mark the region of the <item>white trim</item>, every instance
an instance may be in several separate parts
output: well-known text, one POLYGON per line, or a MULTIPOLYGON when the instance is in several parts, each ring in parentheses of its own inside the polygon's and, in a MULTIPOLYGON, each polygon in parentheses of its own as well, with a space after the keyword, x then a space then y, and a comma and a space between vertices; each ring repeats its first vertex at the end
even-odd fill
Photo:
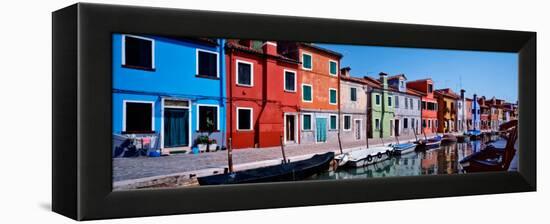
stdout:
POLYGON ((314 130, 313 125, 313 113, 301 113, 300 117, 301 116, 302 116, 301 119, 301 130, 304 131, 310 131, 314 130), (304 121, 303 116, 305 115, 309 115, 310 117, 310 129, 304 129, 304 121))
POLYGON ((236 59, 235 62, 235 73, 236 75, 235 80, 235 84, 239 86, 253 87, 254 85, 254 64, 253 62, 236 59), (250 79, 251 83, 250 85, 246 84, 243 84, 239 83, 238 79, 239 75, 238 73, 239 69, 239 63, 248 64, 250 65, 251 72, 250 73, 251 78, 250 79))
POLYGON ((302 62, 302 66, 301 66, 303 70, 306 70, 311 71, 313 68, 313 56, 312 54, 308 52, 302 51, 300 57, 300 61, 302 62), (311 59, 311 68, 305 68, 304 66, 303 55, 309 55, 311 59))
POLYGON ((338 76, 339 67, 338 66, 338 62, 334 60, 329 60, 328 67, 329 65, 329 70, 328 68, 329 72, 328 71, 329 75, 334 76, 338 76), (331 62, 334 62, 336 65, 336 71, 335 75, 334 73, 331 73, 330 68, 331 68, 330 66, 331 62))
POLYGON ((351 131, 352 129, 352 123, 351 125, 352 120, 352 116, 349 114, 344 114, 343 117, 343 125, 342 127, 344 131, 351 131), (350 121, 349 129, 346 129, 346 125, 345 120, 346 122, 345 118, 347 117, 351 118, 349 119, 350 121))
POLYGON ((338 130, 339 126, 339 116, 336 114, 329 114, 329 130, 338 130), (334 129, 331 128, 331 117, 332 117, 335 116, 336 118, 336 128, 334 129))
POLYGON ((252 131, 253 129, 254 124, 253 123, 253 108, 247 107, 236 107, 236 130, 239 131, 252 131), (240 129, 239 126, 239 110, 249 110, 250 112, 250 129, 240 129))
POLYGON ((216 73, 216 77, 218 78, 220 77, 219 54, 218 52, 207 50, 197 48, 196 51, 196 75, 200 75, 205 76, 207 75, 199 74, 199 52, 203 52, 215 54, 216 56, 216 66, 217 70, 216 73))
MULTIPOLYGON (((359 132, 359 139, 355 138, 355 140, 361 140, 362 138, 363 133, 361 133, 362 129, 362 123, 363 119, 359 118, 355 118, 354 120, 353 118, 353 122, 355 126, 356 121, 360 121, 359 124, 359 126, 357 130, 359 130, 360 134, 359 132)), ((355 133, 354 132, 354 137, 356 137, 355 135, 357 134, 355 133)))
POLYGON ((155 121, 154 123, 155 113, 154 106, 155 102, 153 101, 149 101, 131 100, 123 100, 123 112, 122 117, 123 117, 122 131, 125 132, 126 132, 126 103, 138 103, 151 104, 152 115, 151 128, 152 131, 155 131, 155 121))
POLYGON ((338 90, 334 88, 329 88, 329 92, 328 97, 330 106, 331 105, 337 105, 338 103, 338 90), (336 96, 335 97, 336 101, 335 103, 331 103, 331 94, 330 96, 331 90, 334 90, 336 92, 336 96))
POLYGON ((155 41, 154 39, 140 36, 126 34, 122 34, 121 49, 121 65, 126 65, 125 50, 125 48, 126 36, 144 40, 151 41, 151 68, 154 69, 155 69, 155 41))
POLYGON ((293 70, 285 69, 283 71, 283 87, 284 91, 289 92, 297 93, 297 72, 293 70), (295 74, 294 75, 294 90, 287 90, 286 87, 286 76, 287 72, 295 74))
POLYGON ((302 93, 301 95, 303 96, 301 98, 302 102, 306 102, 310 103, 313 102, 313 86, 310 84, 302 83, 302 88, 301 86, 302 90, 301 89, 302 93), (311 89, 311 100, 307 101, 309 100, 304 100, 304 94, 303 87, 305 86, 309 86, 311 89))
POLYGON ((196 104, 197 110, 196 127, 196 131, 200 131, 199 126, 200 128, 200 123, 199 125, 200 119, 200 107, 216 107, 216 109, 217 115, 216 113, 217 118, 216 120, 217 122, 216 127, 216 131, 220 131, 220 116, 219 105, 213 104, 196 104))
POLYGON ((165 108, 180 109, 188 109, 189 116, 188 121, 188 146, 185 146, 190 148, 192 145, 192 113, 191 100, 187 99, 167 98, 162 98, 161 103, 161 120, 160 141, 160 148, 162 149, 166 148, 164 146, 164 116, 165 108), (188 106, 165 106, 165 100, 180 101, 186 101, 188 102, 188 106))
POLYGON ((381 128, 380 119, 376 118, 374 120, 374 129, 376 130, 380 130, 381 128), (378 123, 375 122, 378 121, 378 123))
POLYGON ((262 46, 267 44, 268 45, 274 46, 277 47, 277 43, 275 42, 269 41, 267 41, 263 43, 262 46))
POLYGON ((287 126, 286 128, 287 122, 287 116, 290 115, 294 116, 294 141, 290 141, 288 142, 298 143, 298 132, 299 128, 297 127, 298 125, 298 113, 292 112, 285 112, 284 114, 283 112, 284 120, 284 124, 283 128, 284 128, 283 132, 284 136, 283 140, 283 144, 287 144, 287 138, 286 140, 287 130, 287 126))

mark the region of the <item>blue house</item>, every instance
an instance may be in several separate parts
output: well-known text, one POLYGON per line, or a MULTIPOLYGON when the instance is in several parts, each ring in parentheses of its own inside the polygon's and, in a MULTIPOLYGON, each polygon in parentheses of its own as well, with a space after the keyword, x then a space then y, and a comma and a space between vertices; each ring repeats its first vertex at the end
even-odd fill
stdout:
POLYGON ((217 141, 218 146, 223 146, 225 142, 225 100, 226 88, 225 81, 224 39, 188 38, 169 38, 154 36, 142 36, 119 34, 114 34, 112 38, 113 106, 113 134, 120 135, 135 134, 141 136, 156 136, 158 146, 165 151, 189 151, 198 137, 213 132, 209 137, 217 141))
POLYGON ((472 110, 471 112, 472 114, 473 130, 480 130, 480 108, 477 96, 475 93, 473 96, 472 106, 472 110))

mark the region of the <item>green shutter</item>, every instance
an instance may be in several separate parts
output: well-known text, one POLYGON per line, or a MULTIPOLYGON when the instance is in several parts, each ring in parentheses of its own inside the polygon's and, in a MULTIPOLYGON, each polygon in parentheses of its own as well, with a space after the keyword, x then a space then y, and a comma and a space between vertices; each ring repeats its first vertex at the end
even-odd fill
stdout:
POLYGON ((331 61, 329 62, 330 64, 330 73, 333 74, 337 74, 337 66, 336 62, 331 61))
POLYGON ((303 100, 306 101, 312 101, 312 88, 313 87, 309 86, 304 85, 302 91, 303 91, 302 96, 303 94, 303 100))
POLYGON ((350 97, 351 97, 351 101, 356 101, 357 99, 357 94, 356 96, 357 91, 356 90, 358 89, 354 88, 349 89, 351 90, 350 97))
POLYGON ((309 69, 313 68, 312 67, 312 59, 311 55, 303 54, 302 55, 302 59, 303 67, 309 69))
POLYGON ((311 128, 311 115, 303 115, 303 130, 310 130, 311 128))
POLYGON ((331 116, 330 119, 330 129, 334 130, 337 129, 336 125, 337 119, 337 117, 335 116, 331 116))
POLYGON ((334 104, 337 103, 337 97, 336 90, 331 90, 333 89, 329 90, 330 92, 330 103, 334 104))

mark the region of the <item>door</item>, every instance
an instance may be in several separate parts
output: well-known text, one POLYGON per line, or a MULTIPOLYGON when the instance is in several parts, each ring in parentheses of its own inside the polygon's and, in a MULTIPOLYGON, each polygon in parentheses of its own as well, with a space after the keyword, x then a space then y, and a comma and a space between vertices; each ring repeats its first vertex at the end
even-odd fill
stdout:
POLYGON ((326 129, 327 122, 327 118, 316 118, 316 138, 317 142, 326 142, 327 134, 327 127, 326 129))
POLYGON ((401 120, 397 119, 393 122, 395 122, 394 129, 395 129, 394 132, 396 136, 400 136, 399 127, 400 127, 399 124, 400 122, 399 121, 401 120))
POLYGON ((393 120, 389 120, 390 128, 389 127, 390 135, 391 136, 393 136, 394 132, 394 124, 393 120))
POLYGON ((164 147, 182 147, 189 146, 189 109, 171 108, 164 108, 164 147))
POLYGON ((286 115, 285 120, 286 118, 285 127, 285 141, 288 142, 295 142, 296 136, 295 137, 296 131, 296 126, 295 115, 286 115))
POLYGON ((355 138, 356 140, 360 140, 361 138, 361 120, 355 120, 355 138))

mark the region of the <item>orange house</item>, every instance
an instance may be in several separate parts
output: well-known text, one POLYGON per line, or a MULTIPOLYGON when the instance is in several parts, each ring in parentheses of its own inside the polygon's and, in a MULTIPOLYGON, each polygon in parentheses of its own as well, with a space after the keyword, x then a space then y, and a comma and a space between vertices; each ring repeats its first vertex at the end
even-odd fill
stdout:
POLYGON ((339 87, 341 54, 309 43, 293 42, 279 42, 278 49, 282 55, 300 62, 299 71, 301 95, 300 98, 300 115, 301 126, 300 143, 308 143, 336 141, 338 131, 339 87))
POLYGON ((427 134, 436 133, 438 124, 437 122, 438 116, 438 108, 437 101, 434 97, 434 87, 433 80, 430 78, 424 79, 411 81, 407 82, 407 88, 413 89, 420 92, 424 94, 421 99, 421 104, 422 112, 421 110, 422 124, 422 132, 427 134))

